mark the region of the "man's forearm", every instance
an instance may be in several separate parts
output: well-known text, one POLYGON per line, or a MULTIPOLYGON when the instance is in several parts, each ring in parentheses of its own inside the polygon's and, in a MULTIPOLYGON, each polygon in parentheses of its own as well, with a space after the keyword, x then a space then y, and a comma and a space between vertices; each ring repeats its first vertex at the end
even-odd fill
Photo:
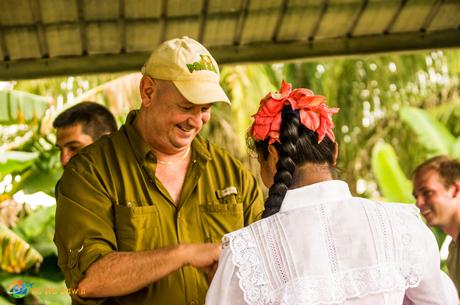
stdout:
POLYGON ((164 277, 187 264, 186 257, 186 246, 180 245, 172 247, 149 251, 137 252, 114 252, 108 254, 89 267, 84 278, 80 282, 78 286, 78 291, 81 298, 89 297, 93 298, 104 297, 109 297, 125 295, 132 293, 164 277))

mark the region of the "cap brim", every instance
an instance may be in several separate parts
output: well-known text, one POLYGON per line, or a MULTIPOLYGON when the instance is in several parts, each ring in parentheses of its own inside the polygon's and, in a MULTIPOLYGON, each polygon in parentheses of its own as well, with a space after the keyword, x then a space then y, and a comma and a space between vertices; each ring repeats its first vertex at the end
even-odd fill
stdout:
POLYGON ((189 101, 194 104, 206 104, 218 102, 223 102, 231 104, 229 99, 219 84, 213 82, 201 80, 199 81, 193 81, 189 80, 185 81, 180 81, 174 80, 173 82, 181 94, 189 101))

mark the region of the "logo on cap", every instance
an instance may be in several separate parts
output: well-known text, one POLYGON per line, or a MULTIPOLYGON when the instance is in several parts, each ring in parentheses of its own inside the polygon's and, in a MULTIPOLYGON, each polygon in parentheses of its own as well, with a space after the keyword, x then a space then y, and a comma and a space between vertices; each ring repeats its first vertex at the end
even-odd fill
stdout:
POLYGON ((190 73, 192 73, 195 71, 206 70, 211 71, 217 74, 217 70, 212 61, 210 56, 201 54, 201 56, 200 54, 201 60, 198 62, 194 62, 190 64, 186 64, 187 67, 190 73))

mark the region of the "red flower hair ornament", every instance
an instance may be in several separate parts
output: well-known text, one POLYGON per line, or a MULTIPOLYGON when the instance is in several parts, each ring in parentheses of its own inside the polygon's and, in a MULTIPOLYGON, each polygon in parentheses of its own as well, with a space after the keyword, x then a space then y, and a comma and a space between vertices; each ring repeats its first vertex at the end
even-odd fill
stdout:
POLYGON ((261 100, 259 110, 253 115, 254 121, 250 131, 251 137, 257 141, 262 141, 269 138, 269 144, 276 142, 280 143, 279 136, 282 115, 281 114, 285 105, 290 105, 293 111, 298 110, 301 123, 307 128, 317 133, 319 143, 327 136, 335 143, 335 137, 332 129, 334 126, 332 119, 332 115, 338 112, 340 108, 329 108, 326 104, 326 100, 324 96, 315 95, 311 90, 303 88, 295 89, 291 91, 292 85, 283 80, 279 92, 269 93, 261 100))

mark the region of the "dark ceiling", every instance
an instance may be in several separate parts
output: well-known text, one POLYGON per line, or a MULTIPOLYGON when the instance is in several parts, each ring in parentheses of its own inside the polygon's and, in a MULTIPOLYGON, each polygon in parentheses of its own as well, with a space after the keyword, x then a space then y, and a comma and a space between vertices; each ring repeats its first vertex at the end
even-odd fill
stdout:
POLYGON ((0 79, 5 80, 76 74, 139 70, 153 48, 164 40, 185 35, 195 38, 208 47, 220 64, 285 60, 429 49, 460 47, 460 0, 157 0, 0 0, 0 79))

